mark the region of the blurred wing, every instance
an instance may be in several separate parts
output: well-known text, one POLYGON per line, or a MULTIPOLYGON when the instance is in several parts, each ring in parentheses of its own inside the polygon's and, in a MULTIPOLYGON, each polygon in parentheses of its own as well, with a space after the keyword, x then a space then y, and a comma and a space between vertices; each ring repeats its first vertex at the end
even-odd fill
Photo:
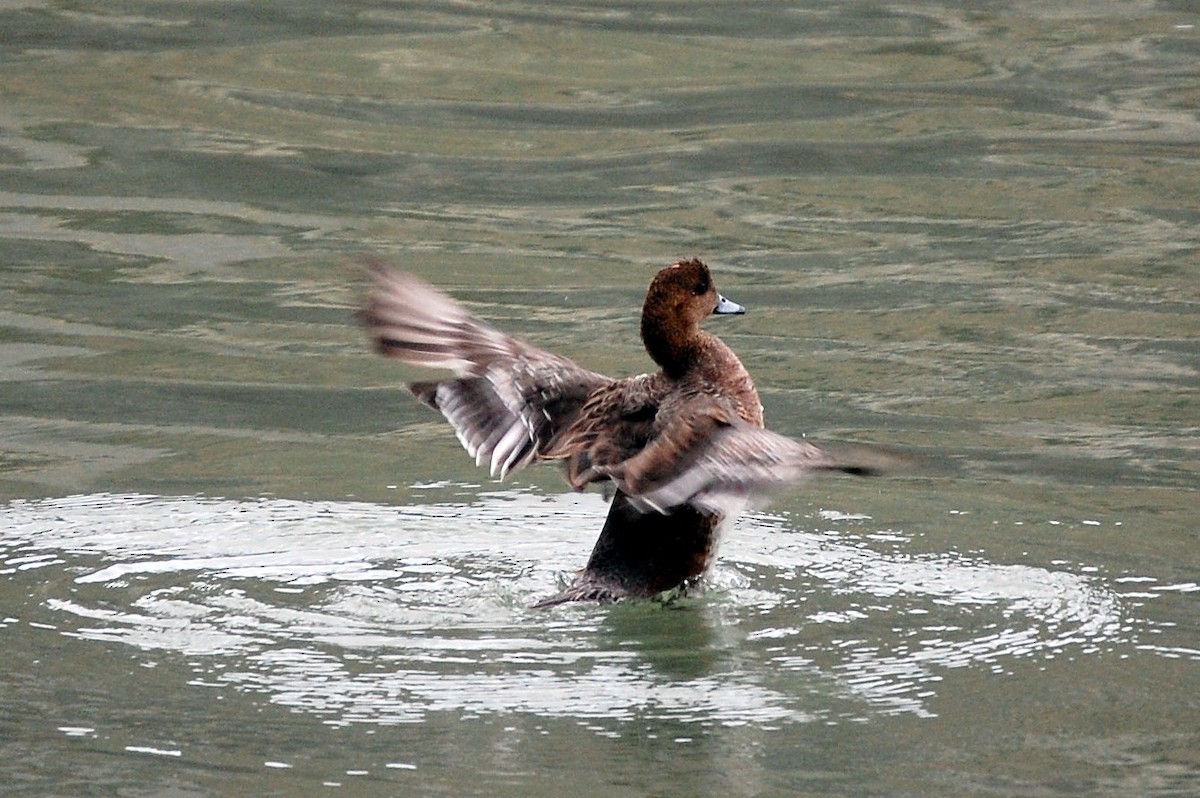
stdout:
POLYGON ((357 315, 380 353, 408 364, 447 369, 461 377, 482 375, 489 364, 499 360, 512 359, 531 348, 470 315, 455 301, 413 275, 394 270, 377 260, 366 264, 373 285, 357 315))
POLYGON ((548 353, 503 333, 467 313, 461 305, 411 274, 396 271, 377 261, 367 265, 374 284, 357 315, 380 353, 408 364, 452 370, 457 378, 438 382, 413 383, 408 387, 419 400, 441 411, 454 428, 462 445, 478 464, 488 463, 492 476, 503 476, 539 458, 551 438, 571 423, 591 392, 610 382, 609 378, 581 368, 567 358, 548 353))
POLYGON ((835 470, 842 467, 824 450, 811 443, 797 441, 761 428, 745 425, 723 429, 707 444, 694 462, 674 478, 650 487, 640 497, 648 506, 666 508, 686 503, 716 512, 732 500, 762 495, 803 478, 814 470, 835 470))
POLYGON ((861 475, 876 474, 876 468, 843 461, 825 449, 805 441, 798 441, 747 423, 735 417, 719 402, 691 409, 667 426, 659 436, 639 454, 605 471, 640 509, 662 512, 686 504, 712 512, 721 512, 796 481, 817 470, 838 470, 861 475))

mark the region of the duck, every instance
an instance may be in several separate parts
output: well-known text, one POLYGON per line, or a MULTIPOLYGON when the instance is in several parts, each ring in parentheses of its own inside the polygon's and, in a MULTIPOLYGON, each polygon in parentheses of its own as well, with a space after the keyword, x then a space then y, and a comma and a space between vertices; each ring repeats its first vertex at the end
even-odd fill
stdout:
POLYGON ((499 480, 534 463, 559 461, 569 486, 578 492, 598 483, 610 499, 607 516, 585 566, 562 591, 533 605, 542 608, 575 601, 611 602, 696 590, 712 567, 720 538, 750 501, 816 471, 839 471, 862 476, 877 473, 877 468, 849 461, 807 440, 797 440, 765 429, 763 405, 749 372, 731 348, 701 325, 711 316, 742 315, 747 309, 719 293, 707 264, 691 257, 660 269, 650 283, 641 312, 641 339, 658 371, 620 378, 603 375, 503 332, 468 312, 461 304, 418 277, 373 259, 365 263, 369 286, 356 314, 377 352, 405 364, 449 371, 445 379, 407 383, 414 398, 445 416, 467 453, 499 480))

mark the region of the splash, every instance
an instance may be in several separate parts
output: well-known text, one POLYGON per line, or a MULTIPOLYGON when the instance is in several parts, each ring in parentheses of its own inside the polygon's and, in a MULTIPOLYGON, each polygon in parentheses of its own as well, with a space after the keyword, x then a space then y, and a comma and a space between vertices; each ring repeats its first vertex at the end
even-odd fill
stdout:
MULTIPOLYGON (((528 608, 582 563, 603 507, 598 497, 509 491, 478 494, 475 500, 408 505, 99 494, 8 505, 0 574, 13 580, 36 577, 47 588, 25 615, 79 641, 101 641, 183 656, 194 668, 193 687, 251 692, 334 725, 419 723, 438 711, 481 715, 511 712, 577 720, 616 734, 622 724, 654 717, 719 726, 869 719, 874 713, 933 715, 939 684, 957 669, 986 669, 1002 676, 1020 661, 1095 653, 1128 643, 1131 633, 1119 595, 1096 576, 947 555, 906 554, 903 533, 865 528, 802 530, 790 519, 760 514, 738 523, 707 596, 671 606, 642 602, 616 607, 575 606, 544 613, 528 608)), ((862 514, 826 514, 818 522, 866 524, 862 514)))

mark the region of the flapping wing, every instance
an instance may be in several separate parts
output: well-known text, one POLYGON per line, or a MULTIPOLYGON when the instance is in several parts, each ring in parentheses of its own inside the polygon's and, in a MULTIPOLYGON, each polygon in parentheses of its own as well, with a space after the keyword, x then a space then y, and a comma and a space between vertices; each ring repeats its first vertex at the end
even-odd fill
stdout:
POLYGON ((408 364, 447 369, 462 377, 480 377, 495 362, 515 359, 532 348, 473 317, 457 302, 411 274, 392 269, 380 261, 369 261, 366 266, 373 285, 357 315, 380 353, 408 364))
POLYGON ((796 440, 747 423, 720 402, 702 400, 672 421, 659 436, 636 456, 601 472, 612 478, 640 509, 662 512, 687 504, 713 512, 722 512, 727 506, 769 493, 819 470, 835 470, 862 475, 878 473, 877 466, 849 462, 810 442, 796 440))
POLYGON ((408 385, 416 398, 442 412, 477 465, 487 462, 492 475, 501 477, 538 459, 549 441, 572 421, 592 391, 610 382, 609 378, 581 368, 569 359, 543 351, 505 334, 468 313, 460 304, 415 277, 374 261, 367 264, 373 286, 357 315, 380 353, 412 365, 449 369, 457 378, 408 385))

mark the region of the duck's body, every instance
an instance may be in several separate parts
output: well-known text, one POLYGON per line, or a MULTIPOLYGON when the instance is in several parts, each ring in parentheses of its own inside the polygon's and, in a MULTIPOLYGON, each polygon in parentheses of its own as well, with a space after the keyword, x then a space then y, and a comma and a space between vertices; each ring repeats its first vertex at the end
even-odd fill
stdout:
POLYGON ((380 352, 408 363, 452 369, 456 378, 409 385, 415 397, 446 415, 467 451, 498 476, 540 460, 563 460, 569 484, 578 491, 593 482, 612 481, 616 487, 609 513, 587 565, 565 592, 543 604, 574 600, 613 600, 626 596, 652 596, 701 577, 711 565, 720 527, 735 514, 741 498, 814 469, 863 470, 840 463, 822 449, 763 430, 763 409, 752 379, 733 351, 699 325, 709 314, 745 312, 716 293, 707 266, 694 259, 661 269, 651 284, 642 312, 642 338, 660 372, 613 380, 506 335, 466 313, 461 306, 414 277, 372 263, 375 288, 359 315, 380 352))

